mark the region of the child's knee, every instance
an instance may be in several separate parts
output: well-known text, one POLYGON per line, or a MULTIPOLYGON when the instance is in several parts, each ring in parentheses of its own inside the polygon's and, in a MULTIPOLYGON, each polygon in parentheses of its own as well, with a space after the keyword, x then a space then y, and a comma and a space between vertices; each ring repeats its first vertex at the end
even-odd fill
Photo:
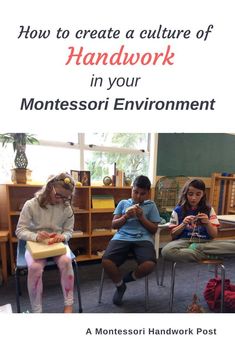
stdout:
POLYGON ((178 256, 180 253, 180 249, 176 248, 171 248, 165 249, 163 248, 161 252, 162 257, 166 260, 170 261, 174 261, 176 256, 178 256))
POLYGON ((34 262, 28 267, 28 271, 30 275, 37 275, 37 276, 42 274, 43 272, 43 268, 42 264, 35 262, 34 262))
POLYGON ((167 257, 170 251, 169 247, 166 246, 162 248, 161 253, 162 257, 167 257))
POLYGON ((151 272, 154 270, 156 263, 153 261, 148 261, 150 270, 151 270, 151 272))
POLYGON ((72 262, 70 258, 65 255, 61 257, 59 263, 59 267, 64 268, 68 268, 72 267, 72 262))
POLYGON ((114 264, 110 259, 104 258, 102 260, 102 266, 105 268, 112 266, 114 264))
POLYGON ((154 269, 156 264, 154 261, 148 260, 143 263, 142 264, 142 265, 145 269, 147 273, 151 273, 154 269))

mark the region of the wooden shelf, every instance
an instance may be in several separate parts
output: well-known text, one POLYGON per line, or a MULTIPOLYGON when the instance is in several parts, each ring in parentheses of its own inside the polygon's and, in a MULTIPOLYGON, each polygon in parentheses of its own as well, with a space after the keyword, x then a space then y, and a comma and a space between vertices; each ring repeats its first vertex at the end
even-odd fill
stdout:
POLYGON ((119 190, 131 190, 131 187, 127 186, 119 186, 121 187, 117 186, 92 186, 88 187, 92 189, 90 190, 114 190, 112 191, 119 190))
MULTIPOLYGON (((71 248, 76 254, 76 250, 82 249, 82 254, 76 257, 77 261, 87 261, 100 259, 102 257, 94 254, 98 251, 102 251, 106 248, 110 238, 116 231, 110 231, 114 208, 94 209, 91 207, 92 203, 92 196, 99 195, 112 195, 116 206, 121 199, 129 199, 131 196, 131 187, 95 186, 88 186, 86 187, 76 187, 73 194, 72 205, 75 220, 74 227, 74 235, 70 241, 71 248), (76 234, 76 231, 82 231, 84 234, 76 234), (101 231, 95 231, 93 230, 101 228, 101 231)), ((26 184, 2 184, 0 187, 0 199, 3 200, 4 205, 0 207, 4 228, 9 228, 9 238, 11 265, 12 274, 14 271, 15 265, 16 247, 17 239, 15 236, 15 231, 20 213, 25 202, 33 197, 35 193, 42 187, 42 185, 26 184)))
POLYGON ((103 209, 101 208, 99 209, 91 209, 91 213, 112 213, 114 212, 114 208, 103 208, 103 209))
POLYGON ((80 262, 84 261, 88 261, 91 260, 91 257, 88 255, 78 255, 76 258, 76 260, 77 262, 82 261, 80 262))
POLYGON ((233 176, 226 176, 216 175, 215 178, 219 180, 230 180, 234 181, 235 179, 235 177, 233 176))
POLYGON ((116 231, 102 230, 104 231, 92 231, 92 237, 105 236, 112 236, 114 235, 116 231))
POLYGON ((92 254, 91 257, 92 260, 98 260, 102 258, 102 256, 100 256, 92 254))
POLYGON ((86 214, 87 213, 88 215, 89 211, 90 210, 83 209, 73 208, 74 215, 75 214, 86 214))
POLYGON ((72 237, 73 239, 78 238, 84 238, 89 237, 89 234, 84 232, 82 233, 84 234, 77 233, 79 232, 74 231, 72 237))
POLYGON ((94 260, 98 260, 102 258, 102 256, 95 255, 91 254, 93 255, 79 255, 76 257, 76 261, 78 262, 89 261, 94 260))

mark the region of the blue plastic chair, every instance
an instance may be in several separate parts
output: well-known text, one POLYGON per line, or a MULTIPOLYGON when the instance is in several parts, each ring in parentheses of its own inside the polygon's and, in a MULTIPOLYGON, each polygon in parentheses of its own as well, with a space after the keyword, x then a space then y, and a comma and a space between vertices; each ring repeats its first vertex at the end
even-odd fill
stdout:
MULTIPOLYGON (((26 241, 22 240, 18 240, 17 249, 16 263, 15 274, 16 296, 16 300, 17 312, 19 313, 21 312, 20 303, 21 290, 20 287, 20 271, 28 269, 27 268, 27 264, 25 258, 26 245, 26 241)), ((80 286, 78 272, 78 266, 76 260, 75 255, 71 252, 72 263, 74 271, 75 278, 77 291, 78 300, 79 308, 79 313, 82 313, 82 307, 80 290, 80 286)), ((55 263, 52 258, 48 258, 47 261, 46 267, 55 265, 55 263)))

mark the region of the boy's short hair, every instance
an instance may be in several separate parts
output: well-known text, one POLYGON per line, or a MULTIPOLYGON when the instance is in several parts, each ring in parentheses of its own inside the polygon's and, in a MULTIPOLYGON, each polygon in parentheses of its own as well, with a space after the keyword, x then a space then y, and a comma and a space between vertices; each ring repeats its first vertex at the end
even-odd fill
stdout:
POLYGON ((144 189, 150 190, 151 186, 151 183, 148 177, 143 175, 139 175, 141 176, 136 177, 133 183, 133 187, 138 187, 144 189))

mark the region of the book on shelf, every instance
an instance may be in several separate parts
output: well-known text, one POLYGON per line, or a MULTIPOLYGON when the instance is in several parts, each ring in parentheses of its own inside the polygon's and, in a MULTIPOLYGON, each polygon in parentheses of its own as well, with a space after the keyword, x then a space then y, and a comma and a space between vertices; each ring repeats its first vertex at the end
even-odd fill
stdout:
POLYGON ((66 246, 61 242, 59 243, 49 244, 41 242, 27 241, 27 245, 26 246, 28 250, 34 259, 39 259, 62 255, 66 254, 66 246))
POLYGON ((114 197, 111 195, 93 195, 92 198, 92 208, 100 209, 109 208, 113 208, 114 210, 115 206, 114 197))
POLYGON ((73 178, 75 182, 79 182, 83 185, 81 186, 90 186, 90 179, 91 179, 90 175, 90 171, 82 171, 74 170, 70 170, 70 173, 73 178))
POLYGON ((118 170, 117 168, 116 175, 116 186, 119 187, 123 187, 124 185, 124 176, 125 174, 122 170, 118 170))

